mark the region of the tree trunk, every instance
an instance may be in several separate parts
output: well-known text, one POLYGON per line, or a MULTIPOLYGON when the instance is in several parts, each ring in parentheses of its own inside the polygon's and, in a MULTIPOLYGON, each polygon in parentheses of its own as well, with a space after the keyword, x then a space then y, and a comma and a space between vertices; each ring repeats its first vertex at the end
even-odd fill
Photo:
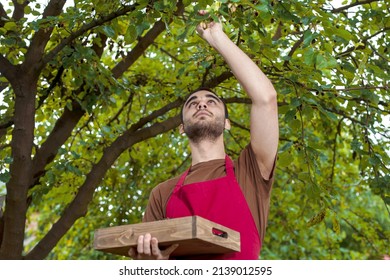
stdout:
POLYGON ((6 187, 7 191, 6 200, 6 208, 3 215, 3 231, 0 252, 0 259, 22 259, 24 237, 27 207, 27 192, 31 179, 32 162, 31 157, 34 133, 35 99, 37 86, 36 79, 29 75, 24 74, 20 76, 20 73, 26 73, 29 71, 22 71, 19 66, 14 76, 16 77, 12 86, 14 90, 15 94, 14 128, 12 134, 11 147, 13 160, 10 166, 10 172, 11 178, 6 187))

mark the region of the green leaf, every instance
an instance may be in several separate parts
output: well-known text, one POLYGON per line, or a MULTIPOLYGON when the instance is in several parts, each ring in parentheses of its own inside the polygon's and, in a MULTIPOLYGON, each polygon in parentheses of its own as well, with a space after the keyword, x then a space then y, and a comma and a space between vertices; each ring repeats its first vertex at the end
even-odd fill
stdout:
POLYGON ((335 35, 348 41, 353 40, 353 36, 350 34, 353 34, 349 31, 345 29, 341 28, 333 28, 332 31, 334 35, 335 33, 335 35))
POLYGON ((301 121, 297 119, 293 119, 295 120, 290 121, 290 125, 291 129, 293 129, 295 131, 299 131, 301 128, 301 121))
POLYGON ((102 29, 106 36, 111 37, 115 37, 116 33, 114 29, 110 26, 108 25, 106 25, 102 27, 102 29))
POLYGON ((148 22, 144 21, 141 22, 141 23, 136 26, 136 28, 138 36, 141 36, 145 30, 149 29, 150 25, 148 22))
POLYGON ((317 34, 316 33, 312 33, 311 30, 306 30, 303 35, 304 35, 303 46, 304 47, 308 46, 313 40, 315 37, 316 39, 317 34))
POLYGON ((10 181, 11 176, 9 172, 3 172, 5 173, 0 173, 0 181, 6 183, 8 183, 9 179, 10 181))
POLYGON ((297 109, 292 109, 290 110, 285 114, 284 119, 285 122, 289 122, 294 119, 295 116, 297 111, 295 110, 297 109))
POLYGON ((316 64, 316 69, 323 69, 327 68, 328 64, 326 58, 321 54, 317 54, 316 57, 315 66, 316 64))
POLYGON ((24 9, 24 14, 31 14, 32 12, 32 10, 30 6, 25 6, 24 9))
POLYGON ((277 160, 279 169, 280 168, 281 168, 289 166, 293 160, 292 155, 287 152, 283 152, 279 154, 278 153, 278 158, 277 160))
POLYGON ((290 149, 293 144, 293 142, 288 142, 285 144, 280 148, 278 150, 279 153, 283 153, 290 149))
POLYGON ((126 43, 129 44, 133 43, 137 38, 137 30, 134 25, 129 25, 126 31, 126 33, 124 37, 126 43))
POLYGON ((16 23, 12 21, 9 21, 5 23, 3 27, 5 30, 10 31, 17 31, 17 27, 16 23))
POLYGON ((258 52, 259 51, 261 46, 260 47, 260 42, 252 38, 249 38, 248 43, 249 48, 254 52, 258 52))
POLYGON ((304 61, 306 65, 314 65, 316 61, 316 54, 312 48, 308 48, 304 53, 304 61))

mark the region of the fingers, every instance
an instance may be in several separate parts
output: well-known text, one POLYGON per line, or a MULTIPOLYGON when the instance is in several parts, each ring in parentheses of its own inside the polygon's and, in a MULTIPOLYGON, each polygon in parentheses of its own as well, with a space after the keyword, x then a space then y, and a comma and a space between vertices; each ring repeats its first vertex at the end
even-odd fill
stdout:
POLYGON ((200 24, 196 26, 196 30, 198 34, 202 37, 204 32, 207 27, 208 26, 204 27, 206 24, 203 22, 200 23, 200 24))
POLYGON ((158 245, 158 240, 156 238, 152 238, 151 241, 151 251, 154 256, 156 256, 160 254, 161 253, 159 248, 158 245))
POLYGON ((207 23, 203 22, 202 21, 199 25, 200 28, 204 30, 207 29, 208 26, 207 23))
POLYGON ((202 10, 198 11, 198 14, 202 16, 207 16, 207 19, 206 19, 202 21, 196 26, 196 30, 197 32, 200 36, 208 41, 208 40, 210 36, 211 35, 216 32, 218 33, 219 29, 223 30, 222 29, 222 25, 221 25, 219 20, 215 20, 214 21, 215 17, 211 17, 207 11, 205 10, 202 10))
POLYGON ((137 248, 130 248, 128 252, 129 256, 134 259, 156 259, 165 260, 169 259, 170 255, 178 246, 178 244, 174 244, 169 247, 163 251, 160 250, 157 238, 152 237, 149 233, 139 236, 137 242, 137 248))
MULTIPOLYGON (((210 26, 204 21, 203 21, 199 23, 197 27, 197 31, 200 32, 207 29, 210 26)), ((205 10, 199 10, 198 13, 199 15, 203 16, 208 14, 209 13, 205 10)))
POLYGON ((147 234, 145 234, 143 242, 143 253, 146 255, 150 256, 151 254, 151 236, 148 232, 147 234))
POLYGON ((161 259, 162 255, 160 250, 158 246, 158 241, 156 238, 152 238, 150 234, 146 233, 145 235, 141 235, 138 237, 137 244, 137 249, 135 253, 135 249, 131 248, 129 251, 129 255, 133 257, 133 258, 142 259, 161 259))
POLYGON ((151 254, 151 235, 148 233, 144 235, 140 235, 138 238, 137 249, 138 254, 142 254, 150 256, 151 254))

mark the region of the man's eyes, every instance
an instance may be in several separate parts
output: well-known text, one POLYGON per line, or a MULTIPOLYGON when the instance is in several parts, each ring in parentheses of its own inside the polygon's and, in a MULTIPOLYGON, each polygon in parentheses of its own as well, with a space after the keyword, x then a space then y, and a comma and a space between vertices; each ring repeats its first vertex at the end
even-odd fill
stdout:
MULTIPOLYGON (((200 103, 196 101, 192 101, 194 102, 189 103, 188 107, 189 105, 189 107, 196 106, 200 103)), ((207 104, 216 104, 216 101, 212 99, 211 99, 207 101, 207 104)))

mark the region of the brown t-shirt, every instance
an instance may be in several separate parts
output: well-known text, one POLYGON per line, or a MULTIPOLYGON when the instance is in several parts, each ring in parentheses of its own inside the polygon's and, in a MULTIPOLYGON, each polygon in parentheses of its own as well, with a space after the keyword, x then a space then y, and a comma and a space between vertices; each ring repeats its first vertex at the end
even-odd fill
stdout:
MULTIPOLYGON (((273 175, 274 173, 273 169, 269 180, 265 180, 261 174, 253 151, 249 143, 234 162, 235 175, 250 209, 260 236, 262 241, 264 239, 269 211, 271 189, 274 179, 273 175)), ((166 217, 166 206, 172 192, 180 176, 158 184, 152 191, 150 195, 149 200, 143 219, 144 222, 148 222, 165 219, 166 217)), ((221 177, 226 176, 224 159, 219 159, 206 162, 202 162, 192 166, 183 184, 187 184, 215 179, 221 177)))

